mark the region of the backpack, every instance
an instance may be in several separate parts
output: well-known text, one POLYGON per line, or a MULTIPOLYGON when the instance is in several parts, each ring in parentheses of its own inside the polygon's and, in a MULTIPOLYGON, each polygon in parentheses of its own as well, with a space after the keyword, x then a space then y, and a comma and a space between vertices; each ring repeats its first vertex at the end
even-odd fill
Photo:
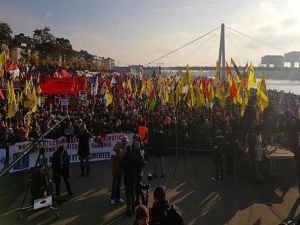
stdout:
POLYGON ((171 225, 184 225, 184 223, 181 211, 180 210, 175 204, 174 204, 170 205, 170 206, 167 211, 168 224, 171 225))

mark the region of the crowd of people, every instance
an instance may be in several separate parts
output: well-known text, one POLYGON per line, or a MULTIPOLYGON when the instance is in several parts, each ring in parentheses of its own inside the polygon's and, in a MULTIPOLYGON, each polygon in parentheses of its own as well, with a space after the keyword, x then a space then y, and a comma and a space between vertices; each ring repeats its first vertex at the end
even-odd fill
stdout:
MULTIPOLYGON (((192 107, 185 101, 179 101, 177 105, 166 103, 157 99, 154 109, 149 109, 149 98, 142 97, 117 106, 113 104, 107 105, 103 98, 104 93, 99 90, 97 95, 88 95, 89 105, 79 101, 76 105, 65 107, 60 105, 58 101, 39 106, 37 111, 28 114, 28 109, 20 107, 14 118, 6 119, 7 105, 2 102, 0 112, 0 125, 1 143, 9 152, 9 145, 18 142, 28 140, 35 140, 52 127, 63 117, 67 117, 63 124, 49 134, 48 138, 66 137, 68 141, 74 138, 79 138, 78 154, 81 164, 81 176, 88 176, 90 171, 89 164, 89 138, 96 137, 100 141, 106 134, 115 132, 134 133, 133 144, 128 146, 128 137, 126 136, 114 147, 112 157, 112 182, 111 205, 124 201, 121 197, 120 188, 124 178, 127 206, 127 215, 132 216, 139 203, 146 204, 146 200, 142 190, 143 167, 147 160, 147 153, 154 155, 153 177, 166 176, 164 166, 164 156, 171 153, 173 149, 211 150, 216 173, 211 179, 215 181, 224 179, 223 161, 225 157, 227 171, 229 175, 235 173, 238 162, 246 157, 250 162, 255 179, 259 184, 262 180, 261 165, 264 147, 268 145, 286 146, 295 153, 298 160, 300 124, 295 101, 298 96, 275 91, 268 91, 269 105, 261 114, 257 104, 256 95, 252 95, 245 109, 245 112, 241 118, 241 106, 230 101, 226 102, 226 107, 221 107, 216 100, 213 107, 208 107, 204 105, 200 107, 192 107)), ((63 148, 59 148, 54 154, 52 167, 56 186, 56 194, 60 196, 60 177, 62 176, 65 181, 69 195, 73 195, 69 181, 68 164, 66 152, 63 148)), ((151 217, 151 215, 162 214, 157 208, 167 210, 171 207, 166 198, 165 190, 160 187, 154 191, 154 205, 150 217, 150 224, 164 224, 151 217)), ((139 207, 137 213, 137 224, 144 224, 138 221, 147 221, 148 214, 143 207, 139 207), (141 219, 140 214, 144 215, 141 219)))

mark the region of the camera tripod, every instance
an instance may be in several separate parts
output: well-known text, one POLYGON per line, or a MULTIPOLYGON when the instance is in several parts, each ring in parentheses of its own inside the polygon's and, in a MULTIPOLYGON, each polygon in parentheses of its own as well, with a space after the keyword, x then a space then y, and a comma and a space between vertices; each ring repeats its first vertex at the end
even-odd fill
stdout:
MULTIPOLYGON (((45 156, 45 149, 38 146, 38 152, 39 150, 38 156, 36 160, 35 167, 34 165, 33 170, 44 168, 45 172, 46 186, 47 186, 49 191, 48 191, 47 195, 51 203, 44 206, 42 205, 38 208, 46 208, 46 207, 55 212, 57 219, 59 216, 59 212, 57 207, 53 204, 54 202, 54 195, 52 182, 47 165, 46 157, 45 156)), ((34 206, 34 200, 36 200, 37 199, 32 199, 29 205, 25 205, 26 200, 28 196, 28 193, 32 186, 33 180, 35 178, 31 178, 28 185, 24 196, 20 207, 18 211, 21 218, 23 218, 23 212, 26 211, 33 210, 31 209, 36 210, 34 206)), ((44 200, 41 197, 41 201, 40 204, 46 203, 48 201, 44 200)))
MULTIPOLYGON (((195 172, 196 170, 197 177, 199 176, 198 171, 196 167, 193 159, 191 158, 190 158, 191 148, 189 142, 189 137, 186 133, 185 140, 185 144, 183 149, 182 149, 184 152, 183 157, 184 163, 184 167, 185 167, 187 159, 191 159, 195 172)), ((180 157, 178 153, 179 148, 178 147, 178 139, 177 130, 176 132, 176 161, 174 170, 173 175, 174 177, 176 174, 177 170, 180 159, 180 157)))

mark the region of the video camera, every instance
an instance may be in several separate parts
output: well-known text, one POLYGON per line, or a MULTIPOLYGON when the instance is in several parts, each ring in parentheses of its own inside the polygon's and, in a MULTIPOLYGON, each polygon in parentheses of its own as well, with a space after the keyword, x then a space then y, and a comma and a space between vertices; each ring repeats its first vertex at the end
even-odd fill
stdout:
POLYGON ((143 204, 147 207, 148 207, 149 194, 150 186, 151 188, 150 182, 151 182, 153 178, 152 174, 149 173, 147 177, 148 183, 146 184, 140 183, 140 190, 139 195, 141 195, 143 204), (143 192, 145 191, 146 193, 143 192))

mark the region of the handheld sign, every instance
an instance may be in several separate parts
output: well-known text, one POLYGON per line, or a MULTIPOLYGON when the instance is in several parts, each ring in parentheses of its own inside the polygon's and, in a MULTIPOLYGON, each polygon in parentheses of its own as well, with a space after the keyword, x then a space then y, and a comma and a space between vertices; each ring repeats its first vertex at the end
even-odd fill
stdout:
POLYGON ((87 92, 85 91, 79 91, 79 98, 82 102, 83 101, 87 100, 87 92))

